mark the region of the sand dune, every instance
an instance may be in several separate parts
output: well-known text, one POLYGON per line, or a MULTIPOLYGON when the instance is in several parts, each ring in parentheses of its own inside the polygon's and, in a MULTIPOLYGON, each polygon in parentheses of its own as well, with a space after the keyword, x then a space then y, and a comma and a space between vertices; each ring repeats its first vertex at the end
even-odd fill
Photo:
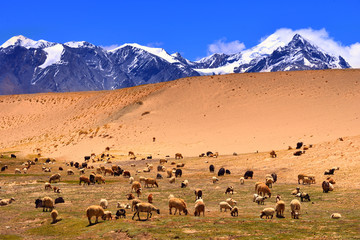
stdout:
POLYGON ((290 145, 294 146, 297 141, 314 144, 337 139, 339 137, 360 135, 359 103, 360 99, 360 70, 328 70, 289 72, 236 74, 185 78, 170 82, 111 91, 71 93, 56 93, 25 95, 0 96, 0 151, 20 150, 25 154, 34 152, 39 147, 44 153, 62 159, 77 160, 93 152, 99 153, 108 146, 125 154, 129 150, 144 154, 162 155, 180 152, 187 156, 193 156, 208 150, 217 151, 221 154, 261 151, 269 151, 273 149, 285 149, 290 145))

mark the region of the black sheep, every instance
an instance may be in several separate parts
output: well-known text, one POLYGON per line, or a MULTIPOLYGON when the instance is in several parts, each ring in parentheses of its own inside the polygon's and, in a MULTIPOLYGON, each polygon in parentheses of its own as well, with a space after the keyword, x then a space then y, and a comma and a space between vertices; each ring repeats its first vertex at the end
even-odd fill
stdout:
POLYGON ((224 168, 220 168, 218 172, 218 176, 224 176, 225 172, 225 169, 224 168))
POLYGON ((214 172, 215 168, 214 170, 214 165, 210 165, 209 168, 210 172, 214 172))
POLYGON ((117 219, 122 217, 125 218, 126 218, 126 210, 122 208, 122 209, 117 210, 115 218, 117 219))
POLYGON ((163 179, 163 177, 159 172, 156 177, 158 179, 163 179))
POLYGON ((298 142, 296 146, 296 149, 300 149, 303 145, 303 142, 298 142))
POLYGON ((64 197, 59 197, 55 199, 55 204, 61 203, 65 203, 64 199, 62 198, 64 197))
POLYGON ((84 160, 87 161, 89 161, 91 157, 89 156, 84 156, 84 160))
POLYGON ((182 170, 180 169, 176 169, 175 173, 175 177, 181 177, 182 175, 182 170))
POLYGON ((274 181, 274 184, 277 180, 277 174, 276 173, 272 173, 271 175, 274 181))
POLYGON ((253 171, 248 170, 248 172, 247 170, 245 174, 244 175, 245 180, 246 179, 251 178, 252 180, 253 176, 253 171))
POLYGON ((230 170, 226 169, 225 173, 230 175, 231 174, 230 170))

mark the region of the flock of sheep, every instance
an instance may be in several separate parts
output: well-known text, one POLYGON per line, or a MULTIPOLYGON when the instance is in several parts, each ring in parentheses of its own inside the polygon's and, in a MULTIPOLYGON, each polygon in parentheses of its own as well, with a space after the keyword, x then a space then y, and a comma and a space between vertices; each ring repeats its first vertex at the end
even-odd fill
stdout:
MULTIPOLYGON (((153 195, 149 194, 146 202, 139 199, 142 192, 143 186, 148 188, 155 187, 159 187, 158 180, 163 178, 161 172, 166 172, 168 178, 170 183, 174 183, 176 178, 182 176, 184 164, 172 162, 171 165, 176 165, 176 167, 169 166, 167 171, 165 165, 169 160, 161 159, 157 168, 158 173, 155 178, 151 178, 139 177, 138 182, 131 176, 130 171, 125 171, 121 166, 115 165, 107 168, 103 166, 95 168, 86 164, 91 158, 85 156, 85 162, 80 165, 79 163, 66 163, 67 166, 74 166, 79 169, 80 174, 83 174, 85 169, 93 169, 89 176, 81 175, 79 178, 79 184, 105 184, 105 175, 122 176, 129 178, 130 188, 131 193, 127 194, 127 199, 131 201, 131 205, 127 204, 118 203, 118 209, 115 215, 116 219, 126 216, 126 210, 130 209, 134 212, 132 219, 136 217, 140 220, 140 213, 143 212, 147 213, 146 221, 152 216, 153 211, 160 215, 160 209, 153 205, 153 195), (133 194, 137 194, 137 199, 133 194)), ((265 200, 272 197, 271 190, 272 186, 277 180, 277 174, 274 173, 266 175, 264 182, 255 182, 255 193, 252 201, 260 205, 264 204, 265 200)), ((99 205, 91 205, 86 210, 86 215, 91 226, 91 218, 96 217, 95 223, 97 223, 99 218, 106 220, 112 219, 112 212, 104 210, 108 208, 108 201, 102 198, 99 205)), ((51 211, 52 223, 58 222, 58 211, 54 209, 56 204, 65 202, 62 197, 53 200, 50 196, 35 200, 35 208, 43 208, 43 211, 51 211)), ((299 186, 291 193, 302 200, 294 199, 290 202, 291 216, 294 219, 299 219, 301 208, 301 202, 307 201, 311 202, 309 194, 300 191, 299 186)), ((274 208, 268 207, 264 209, 260 212, 260 218, 266 217, 272 219, 275 214, 279 218, 284 218, 285 204, 280 195, 276 195, 276 204, 274 208)), ((168 198, 169 214, 184 213, 186 216, 189 212, 187 204, 183 199, 177 198, 170 194, 168 198)), ((195 195, 194 216, 205 216, 205 210, 206 206, 203 199, 203 191, 200 189, 195 189, 195 195)), ((220 212, 229 210, 231 216, 236 217, 239 213, 239 209, 235 200, 231 197, 219 203, 220 212)), ((50 184, 61 181, 61 173, 55 173, 49 177, 49 182, 45 183, 45 190, 53 190, 57 193, 61 193, 61 189, 50 184)), ((298 183, 309 184, 315 184, 315 175, 298 174, 298 183)), ((322 183, 323 193, 334 190, 335 182, 333 178, 329 177, 322 183)), ((211 178, 215 185, 224 174, 231 174, 229 169, 220 168, 217 175, 211 178)), ((253 178, 254 171, 247 171, 240 179, 240 185, 244 184, 246 179, 253 178)), ((10 199, 0 199, 0 206, 11 204, 16 199, 12 198, 10 199)), ((142 170, 144 172, 151 172, 154 168, 153 164, 147 164, 146 168, 142 170)), ((326 171, 324 175, 333 175, 335 170, 339 170, 339 168, 333 168, 326 171)), ((225 194, 234 194, 234 188, 230 186, 225 190, 225 194)), ((189 181, 185 180, 181 182, 181 188, 188 188, 189 181)), ((214 173, 215 169, 215 165, 209 165, 209 172, 214 173)), ((36 163, 29 161, 25 164, 27 169, 36 163)), ((333 213, 330 218, 340 218, 341 214, 333 213)), ((67 169, 67 175, 74 175, 73 169, 67 169)), ((183 159, 182 155, 178 152, 174 159, 183 159)), ((213 157, 217 157, 219 153, 213 154, 211 153, 206 156, 213 157)), ((270 154, 271 157, 278 157, 273 150, 270 154)), ((43 168, 43 172, 47 169, 51 171, 50 168, 43 168)), ((134 155, 131 151, 128 155, 134 155)), ((60 166, 59 171, 64 170, 60 166)), ((141 170, 137 170, 138 174, 141 170)), ((111 162, 109 157, 108 162, 111 162)))

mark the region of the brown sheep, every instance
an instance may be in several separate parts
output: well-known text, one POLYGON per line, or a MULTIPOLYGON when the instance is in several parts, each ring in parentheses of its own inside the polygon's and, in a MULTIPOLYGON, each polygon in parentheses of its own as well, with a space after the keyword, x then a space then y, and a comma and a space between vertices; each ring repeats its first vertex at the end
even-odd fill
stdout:
POLYGON ((54 182, 57 180, 59 183, 60 181, 61 175, 58 173, 51 175, 49 181, 49 183, 54 182))
POLYGON ((160 164, 168 163, 167 162, 167 160, 163 159, 161 159, 159 160, 160 164))
POLYGON ((145 181, 145 187, 149 187, 150 184, 151 186, 152 188, 155 184, 156 187, 158 187, 158 184, 155 178, 146 178, 145 181))
POLYGON ((260 184, 257 189, 257 194, 261 196, 265 196, 267 193, 270 199, 271 197, 271 191, 269 187, 264 184, 260 184))
POLYGON ((276 158, 277 156, 276 152, 273 150, 270 152, 270 156, 273 158, 276 158))
POLYGON ((175 159, 183 159, 183 157, 181 153, 176 153, 175 155, 175 159))
POLYGON ((135 155, 133 151, 129 151, 128 154, 128 156, 134 156, 135 158, 135 155))
POLYGON ((105 179, 102 175, 98 174, 96 174, 95 177, 95 182, 99 183, 97 184, 104 183, 105 185, 105 179))
POLYGON ((97 205, 93 205, 91 206, 86 209, 86 213, 89 223, 89 225, 92 225, 91 219, 94 215, 96 218, 95 224, 96 223, 98 223, 98 218, 100 217, 102 218, 105 213, 104 214, 104 210, 101 206, 97 205))
POLYGON ((80 176, 79 180, 79 184, 80 186, 83 181, 85 186, 85 184, 91 185, 90 184, 90 179, 87 177, 83 175, 81 176, 80 176))
POLYGON ((105 172, 106 168, 105 170, 105 166, 101 166, 100 168, 102 172, 105 172))
POLYGON ((257 192, 257 189, 260 184, 265 184, 261 182, 256 182, 255 185, 255 192, 257 192))
POLYGON ((333 178, 329 177, 328 176, 327 181, 332 184, 336 184, 335 180, 333 178))
POLYGON ((304 177, 303 180, 303 185, 309 185, 313 182, 312 181, 310 178, 306 177, 304 177))
POLYGON ((194 216, 200 216, 200 215, 202 211, 203 215, 204 217, 205 209, 205 205, 202 199, 200 199, 196 201, 195 206, 194 216))
POLYGON ((141 189, 141 183, 137 181, 134 181, 131 188, 131 193, 134 189, 135 193, 138 189, 141 189))
POLYGON ((184 200, 179 198, 170 198, 169 201, 169 210, 170 216, 172 213, 172 208, 175 208, 175 212, 174 215, 176 214, 177 210, 179 210, 179 215, 181 215, 181 211, 183 211, 186 216, 188 213, 187 206, 184 200))
POLYGON ((126 195, 127 200, 130 200, 135 199, 135 196, 131 193, 130 193, 126 195))
POLYGON ((154 195, 150 194, 148 196, 148 201, 149 203, 153 203, 153 196, 154 195))
POLYGON ((170 169, 168 169, 167 172, 167 178, 171 178, 173 174, 172 170, 170 169))
POLYGON ((112 169, 108 168, 106 168, 104 173, 105 177, 107 173, 111 175, 114 175, 114 173, 112 169))

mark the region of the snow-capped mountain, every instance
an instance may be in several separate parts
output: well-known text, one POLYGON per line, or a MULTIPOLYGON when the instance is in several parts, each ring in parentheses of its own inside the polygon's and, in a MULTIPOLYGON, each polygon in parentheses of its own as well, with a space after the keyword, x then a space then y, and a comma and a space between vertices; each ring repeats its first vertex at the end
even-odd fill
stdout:
POLYGON ((63 44, 50 42, 43 40, 35 41, 22 36, 13 37, 0 46, 0 94, 14 94, 44 92, 56 92, 102 90, 122 88, 144 84, 168 81, 184 77, 214 74, 222 74, 238 72, 259 72, 338 68, 350 68, 349 64, 340 56, 334 56, 322 50, 297 34, 288 42, 281 41, 274 33, 258 45, 242 52, 230 55, 221 53, 212 55, 195 62, 190 61, 182 57, 179 53, 169 54, 162 48, 154 48, 133 44, 125 44, 113 50, 108 50, 84 41, 76 42, 68 42, 63 44))

